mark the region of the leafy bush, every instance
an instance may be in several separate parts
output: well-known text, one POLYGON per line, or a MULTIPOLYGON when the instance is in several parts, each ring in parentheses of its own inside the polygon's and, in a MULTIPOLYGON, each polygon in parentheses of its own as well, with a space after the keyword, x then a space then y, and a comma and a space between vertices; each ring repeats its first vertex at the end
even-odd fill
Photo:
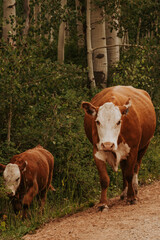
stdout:
POLYGON ((72 199, 76 199, 80 202, 87 198, 91 194, 95 195, 95 188, 96 184, 91 183, 94 181, 96 171, 91 157, 91 147, 88 146, 83 127, 83 112, 81 109, 81 104, 82 100, 87 99, 89 94, 87 88, 85 88, 86 82, 86 71, 75 65, 63 65, 41 58, 37 59, 32 49, 28 49, 28 52, 18 49, 5 48, 1 52, 0 57, 2 61, 2 66, 0 74, 1 81, 0 86, 1 90, 0 99, 3 104, 1 106, 2 120, 0 128, 1 136, 0 134, 1 147, 0 158, 2 163, 7 163, 14 154, 22 152, 39 144, 48 149, 55 157, 54 184, 63 200, 64 196, 72 199), (10 111, 12 112, 11 127, 11 142, 7 142, 8 124, 10 111), (87 180, 86 178, 89 173, 90 176, 87 180))
POLYGON ((156 179, 159 179, 160 177, 160 166, 159 162, 160 156, 160 143, 159 134, 158 136, 153 138, 150 144, 146 154, 142 161, 141 167, 140 169, 139 180, 141 184, 145 183, 149 183, 156 179))
MULTIPOLYGON (((99 189, 98 174, 92 156, 92 148, 85 135, 83 125, 83 119, 84 113, 81 107, 81 102, 89 98, 89 91, 86 87, 86 71, 80 67, 70 64, 61 65, 48 59, 44 59, 41 53, 37 59, 37 47, 35 49, 28 47, 27 51, 21 46, 15 50, 8 46, 4 48, 0 49, 0 60, 1 64, 0 73, 0 100, 2 104, 0 106, 1 115, 0 132, 0 163, 7 164, 12 156, 40 144, 51 152, 55 158, 55 165, 53 177, 53 184, 57 191, 54 195, 48 192, 48 209, 53 208, 48 214, 49 216, 66 204, 70 207, 73 202, 80 204, 95 198, 99 189), (9 121, 11 121, 11 127, 9 130, 9 121), (8 136, 10 129, 10 142, 8 136)), ((10 201, 5 198, 3 183, 0 187, 1 214, 2 218, 0 222, 1 226, 0 231, 5 236, 6 231, 11 233, 12 236, 19 236, 27 230, 25 224, 27 224, 27 229, 31 229, 31 225, 34 221, 34 227, 45 219, 33 217, 31 222, 28 222, 23 225, 14 214, 10 207, 10 201), (7 216, 5 222, 2 216, 7 216)), ((36 217, 36 210, 33 210, 36 217)), ((0 177, 1 182, 3 177, 0 177)))

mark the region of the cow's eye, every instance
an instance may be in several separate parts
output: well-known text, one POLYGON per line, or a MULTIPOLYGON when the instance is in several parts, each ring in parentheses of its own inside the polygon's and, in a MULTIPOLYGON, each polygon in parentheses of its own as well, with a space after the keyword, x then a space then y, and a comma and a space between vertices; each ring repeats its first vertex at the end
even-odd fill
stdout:
POLYGON ((97 119, 96 124, 99 125, 100 125, 100 123, 97 119))
POLYGON ((117 123, 117 127, 121 122, 120 119, 117 123))

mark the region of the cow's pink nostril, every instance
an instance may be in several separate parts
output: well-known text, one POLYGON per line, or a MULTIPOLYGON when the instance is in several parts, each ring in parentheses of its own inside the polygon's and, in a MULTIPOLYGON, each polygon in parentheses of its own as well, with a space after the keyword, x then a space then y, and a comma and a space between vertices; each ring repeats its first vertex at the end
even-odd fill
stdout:
POLYGON ((104 143, 102 143, 101 146, 104 151, 109 151, 113 150, 114 146, 115 146, 114 143, 106 142, 104 143))
POLYGON ((112 150, 114 146, 114 142, 111 146, 112 150))

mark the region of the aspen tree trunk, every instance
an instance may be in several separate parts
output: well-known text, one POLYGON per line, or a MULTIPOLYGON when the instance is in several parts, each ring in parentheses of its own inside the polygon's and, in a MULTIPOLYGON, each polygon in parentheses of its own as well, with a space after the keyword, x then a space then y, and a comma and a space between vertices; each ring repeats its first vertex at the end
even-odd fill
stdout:
MULTIPOLYGON (((123 30, 125 31, 123 31, 123 36, 121 41, 122 43, 122 45, 129 44, 129 40, 128 31, 123 30)), ((123 48, 125 49, 125 45, 123 48)))
MULTIPOLYGON (((13 46, 14 48, 15 46, 15 41, 14 37, 16 33, 16 13, 15 4, 15 0, 3 0, 3 31, 2 36, 5 42, 7 42, 13 46)), ((11 94, 10 98, 8 114, 8 124, 7 141, 9 146, 11 139, 11 133, 12 115, 12 110, 13 112, 12 105, 12 96, 11 94)))
POLYGON ((111 27, 110 25, 106 23, 106 41, 107 45, 113 45, 113 47, 109 47, 107 48, 108 60, 108 67, 115 65, 119 60, 120 58, 120 49, 119 45, 121 44, 121 40, 120 39, 117 35, 118 34, 118 30, 115 30, 114 27, 111 31, 111 27))
POLYGON ((34 11, 34 17, 35 29, 37 27, 38 17, 38 16, 40 12, 40 5, 35 2, 34 11))
POLYGON ((86 17, 86 28, 87 26, 86 32, 87 30, 86 34, 87 40, 86 38, 87 44, 87 54, 88 70, 88 76, 91 88, 95 88, 96 86, 93 72, 93 68, 92 53, 91 36, 91 24, 90 20, 91 16, 91 0, 87 0, 86 17))
POLYGON ((11 139, 11 130, 12 116, 12 96, 10 96, 10 103, 9 107, 8 120, 8 127, 7 138, 7 142, 9 146, 11 139))
POLYGON ((137 31, 137 35, 136 44, 139 45, 140 41, 140 36, 141 22, 141 18, 139 18, 138 26, 137 31))
MULTIPOLYGON (((53 41, 53 28, 51 27, 50 26, 52 16, 51 12, 47 11, 49 12, 46 12, 45 17, 45 21, 47 21, 48 28, 46 29, 45 38, 47 41, 48 39, 48 43, 54 42, 53 41)), ((48 0, 45 0, 44 3, 45 3, 45 7, 49 7, 49 3, 48 0)))
POLYGON ((79 0, 77 0, 75 1, 76 5, 77 19, 77 28, 78 44, 79 48, 83 48, 85 44, 85 38, 83 29, 83 25, 82 20, 81 22, 78 18, 78 16, 82 16, 81 5, 79 0))
MULTIPOLYGON (((64 61, 64 55, 65 39, 65 31, 66 23, 63 21, 62 21, 59 28, 58 43, 58 61, 61 63, 65 62, 64 61)), ((67 0, 61 0, 61 5, 62 9, 67 3, 67 0)))
POLYGON ((24 0, 24 10, 25 22, 25 26, 23 32, 24 35, 28 35, 29 27, 29 21, 30 9, 30 5, 29 7, 30 1, 28 0, 24 0))
POLYGON ((94 73, 96 85, 103 88, 107 86, 108 65, 107 58, 106 40, 105 23, 105 14, 103 8, 100 8, 97 6, 92 2, 91 7, 92 5, 91 16, 91 24, 92 36, 91 34, 92 40, 92 45, 93 49, 101 46, 104 48, 94 50, 93 55, 93 63, 94 73))
POLYGON ((34 33, 34 37, 37 38, 37 36, 40 40, 41 36, 41 21, 39 21, 39 18, 41 18, 41 3, 37 3, 36 0, 34 2, 35 6, 34 4, 34 29, 37 31, 34 33), (35 33, 37 32, 38 29, 39 34, 35 33))
POLYGON ((13 39, 16 33, 16 18, 15 20, 16 15, 15 0, 3 0, 3 31, 2 36, 5 41, 11 43, 9 44, 14 45, 14 39, 13 39))

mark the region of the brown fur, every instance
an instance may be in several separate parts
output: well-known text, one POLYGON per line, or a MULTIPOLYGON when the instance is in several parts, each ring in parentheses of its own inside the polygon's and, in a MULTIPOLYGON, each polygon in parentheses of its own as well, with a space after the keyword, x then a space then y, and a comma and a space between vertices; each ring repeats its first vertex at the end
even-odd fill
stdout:
MULTIPOLYGON (((124 104, 131 98, 131 106, 128 113, 122 117, 122 122, 121 131, 119 136, 118 143, 123 142, 128 144, 131 149, 128 157, 126 161, 121 161, 121 166, 123 175, 124 187, 128 186, 128 190, 127 195, 129 201, 135 201, 135 192, 132 186, 132 179, 134 172, 138 173, 142 158, 145 152, 154 133, 156 125, 156 120, 155 111, 149 95, 144 90, 136 89, 132 87, 128 86, 116 86, 114 87, 106 88, 96 95, 91 101, 92 106, 94 106, 97 112, 100 106, 107 102, 112 102, 119 107, 120 110, 122 110, 124 104)), ((86 134, 88 138, 93 145, 93 152, 94 154, 97 150, 96 144, 98 143, 98 136, 95 121, 96 115, 95 117, 91 116, 89 112, 87 114, 86 103, 84 102, 81 104, 85 111, 84 124, 86 134)), ((107 188, 109 184, 109 177, 107 173, 105 163, 99 160, 94 156, 97 168, 99 172, 102 191, 101 194, 101 198, 100 202, 105 204, 107 201, 106 196, 107 188)))
POLYGON ((43 208, 45 201, 47 192, 49 188, 54 189, 51 185, 54 163, 54 158, 52 154, 48 151, 39 145, 38 146, 32 149, 30 149, 20 154, 13 156, 13 157, 10 161, 10 163, 18 165, 21 173, 21 180, 20 185, 17 190, 16 193, 15 197, 12 199, 12 203, 15 211, 19 211, 23 205, 24 212, 23 210, 23 215, 25 218, 26 213, 25 209, 29 207, 32 202, 34 197, 38 195, 40 199, 40 204, 42 208, 43 208))
POLYGON ((0 163, 0 173, 4 171, 5 167, 6 166, 0 163))

